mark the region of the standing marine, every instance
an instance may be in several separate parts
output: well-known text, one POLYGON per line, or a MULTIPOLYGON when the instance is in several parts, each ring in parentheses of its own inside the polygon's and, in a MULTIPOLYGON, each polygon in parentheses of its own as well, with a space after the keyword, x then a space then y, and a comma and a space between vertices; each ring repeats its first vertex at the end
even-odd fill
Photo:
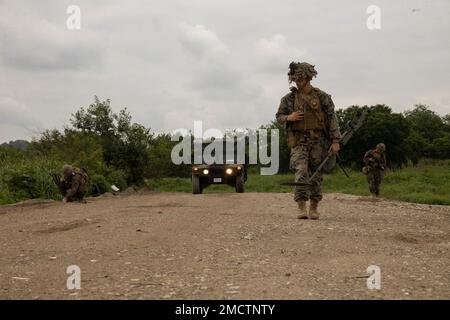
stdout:
POLYGON ((335 107, 330 95, 310 84, 311 80, 318 75, 313 65, 306 63, 298 63, 292 62, 289 66, 288 78, 290 83, 294 82, 296 86, 290 88, 291 92, 282 98, 276 117, 277 122, 285 126, 288 146, 291 148, 290 167, 295 173, 295 182, 300 184, 295 186, 294 199, 298 205, 299 210, 298 219, 308 219, 308 213, 306 209, 306 202, 310 199, 309 218, 314 219, 319 219, 318 203, 322 200, 322 172, 319 172, 308 185, 309 178, 329 153, 334 155, 339 152, 341 135, 335 112, 335 107))
POLYGON ((378 197, 380 192, 380 185, 385 173, 386 167, 386 147, 384 143, 379 143, 375 149, 367 151, 363 159, 364 165, 363 169, 363 173, 367 176, 367 180, 369 185, 369 189, 373 197, 378 197))
POLYGON ((87 172, 83 169, 82 169, 65 164, 63 167, 63 174, 59 181, 58 187, 60 191, 64 198, 63 199, 64 202, 69 202, 76 201, 85 203, 86 201, 84 198, 88 190, 88 177, 87 172))

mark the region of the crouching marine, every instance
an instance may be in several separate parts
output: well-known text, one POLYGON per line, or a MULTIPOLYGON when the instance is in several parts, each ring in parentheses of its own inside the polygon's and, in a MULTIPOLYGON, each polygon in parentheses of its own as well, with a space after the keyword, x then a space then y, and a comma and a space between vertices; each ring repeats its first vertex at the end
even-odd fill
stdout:
POLYGON ((58 187, 60 192, 64 198, 63 199, 64 202, 69 202, 76 201, 86 203, 85 197, 87 193, 88 189, 88 185, 89 179, 88 175, 85 169, 81 168, 74 167, 69 165, 63 165, 63 172, 62 176, 57 174, 52 175, 55 183, 58 187))

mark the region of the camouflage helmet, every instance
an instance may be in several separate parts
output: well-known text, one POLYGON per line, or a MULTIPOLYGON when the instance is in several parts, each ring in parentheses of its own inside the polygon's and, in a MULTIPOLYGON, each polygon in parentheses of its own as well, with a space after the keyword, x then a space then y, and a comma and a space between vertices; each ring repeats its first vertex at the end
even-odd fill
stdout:
POLYGON ((288 78, 290 82, 295 81, 293 82, 303 79, 311 80, 312 78, 317 76, 317 72, 314 68, 315 66, 305 62, 299 63, 301 62, 291 62, 289 66, 288 78))
POLYGON ((385 144, 383 143, 379 143, 378 145, 377 143, 376 149, 380 151, 381 152, 385 152, 386 148, 385 144))
POLYGON ((66 178, 67 177, 71 175, 73 171, 73 167, 71 165, 67 165, 67 164, 63 166, 63 174, 66 178))

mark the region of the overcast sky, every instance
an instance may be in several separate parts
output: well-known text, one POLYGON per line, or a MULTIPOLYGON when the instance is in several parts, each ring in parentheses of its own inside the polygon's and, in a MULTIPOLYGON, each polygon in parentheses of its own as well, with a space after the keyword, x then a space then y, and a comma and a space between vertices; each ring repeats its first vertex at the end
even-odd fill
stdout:
POLYGON ((356 0, 350 1, 246 0, 112 1, 64 0, 30 1, 0 0, 0 142, 16 139, 29 139, 45 128, 61 128, 79 107, 89 105, 97 94, 100 99, 110 98, 115 112, 127 106, 135 121, 150 127, 157 132, 193 127, 193 120, 203 120, 206 128, 256 127, 273 120, 281 97, 288 92, 287 67, 291 61, 306 61, 316 65, 318 76, 312 84, 331 94, 337 107, 344 108, 353 104, 387 103, 395 111, 404 111, 419 103, 427 104, 442 115, 450 113, 450 1, 446 0, 356 0), (381 10, 381 30, 369 30, 366 25, 368 5, 377 4, 381 10), (81 30, 67 30, 67 6, 74 4, 81 8, 81 30))

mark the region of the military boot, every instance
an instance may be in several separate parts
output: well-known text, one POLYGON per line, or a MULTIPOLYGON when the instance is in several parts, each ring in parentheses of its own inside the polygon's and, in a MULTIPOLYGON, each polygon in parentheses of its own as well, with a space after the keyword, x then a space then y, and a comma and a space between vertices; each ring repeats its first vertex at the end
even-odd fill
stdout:
POLYGON ((319 201, 315 200, 311 200, 310 203, 309 215, 310 219, 316 220, 319 219, 320 213, 318 211, 318 205, 319 201))
POLYGON ((301 200, 297 201, 297 202, 299 210, 299 213, 297 217, 299 219, 308 219, 308 217, 306 209, 306 202, 302 200, 301 200))

